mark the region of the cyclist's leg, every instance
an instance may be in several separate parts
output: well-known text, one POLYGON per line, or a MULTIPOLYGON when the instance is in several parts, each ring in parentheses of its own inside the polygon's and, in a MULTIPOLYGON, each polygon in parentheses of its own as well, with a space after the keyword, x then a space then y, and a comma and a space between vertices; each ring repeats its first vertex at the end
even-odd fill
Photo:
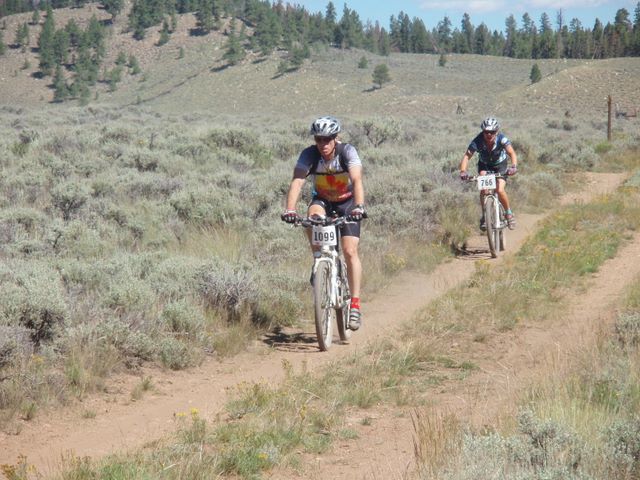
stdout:
MULTIPOLYGON (((481 212, 481 216, 479 224, 480 230, 484 231, 486 230, 486 226, 484 214, 484 200, 486 195, 484 190, 480 190, 479 194, 480 208, 481 212)), ((479 162, 477 167, 479 176, 486 175, 487 173, 487 167, 481 162, 479 162)))
POLYGON ((362 272, 362 267, 358 252, 359 238, 354 236, 342 236, 342 247, 347 267, 347 273, 350 291, 352 296, 359 299, 360 295, 362 272))
POLYGON ((497 194, 500 201, 505 211, 505 216, 509 229, 514 229, 516 224, 515 217, 510 207, 510 202, 506 190, 506 179, 498 179, 497 188, 497 194))
MULTIPOLYGON (((318 215, 325 216, 328 208, 329 208, 329 204, 324 200, 318 197, 314 197, 311 202, 308 208, 307 212, 307 216, 310 217, 313 215, 318 215)), ((315 247, 311 245, 311 229, 304 229, 309 241, 309 245, 311 246, 312 252, 319 251, 319 247, 315 247)))

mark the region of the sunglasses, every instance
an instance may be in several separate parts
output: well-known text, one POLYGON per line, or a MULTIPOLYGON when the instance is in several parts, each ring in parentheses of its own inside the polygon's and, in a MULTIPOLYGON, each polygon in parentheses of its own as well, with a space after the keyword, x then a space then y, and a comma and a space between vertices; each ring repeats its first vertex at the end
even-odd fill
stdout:
POLYGON ((336 138, 335 136, 327 137, 323 137, 315 136, 314 139, 316 143, 328 143, 332 141, 336 138))
POLYGON ((486 130, 482 132, 486 135, 494 135, 498 132, 494 131, 486 131, 486 130))

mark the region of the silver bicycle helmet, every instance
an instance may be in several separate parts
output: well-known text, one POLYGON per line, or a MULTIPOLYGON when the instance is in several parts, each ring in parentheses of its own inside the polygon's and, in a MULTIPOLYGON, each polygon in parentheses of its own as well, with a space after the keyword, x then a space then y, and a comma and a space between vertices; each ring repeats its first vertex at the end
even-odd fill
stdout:
POLYGON ((317 119, 313 122, 310 129, 310 133, 315 136, 324 137, 331 137, 337 135, 341 131, 341 127, 340 123, 336 118, 329 116, 325 116, 317 119))
POLYGON ((488 117, 483 120, 483 121, 480 126, 483 131, 495 131, 499 130, 500 126, 498 120, 492 117, 488 117))

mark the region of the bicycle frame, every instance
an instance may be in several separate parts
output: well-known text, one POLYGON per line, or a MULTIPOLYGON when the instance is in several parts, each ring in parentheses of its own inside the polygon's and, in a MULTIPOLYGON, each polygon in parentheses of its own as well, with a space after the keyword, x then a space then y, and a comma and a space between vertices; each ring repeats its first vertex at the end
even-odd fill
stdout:
POLYGON ((505 231, 506 223, 504 219, 504 209, 496 192, 498 179, 503 178, 503 174, 489 174, 471 177, 469 181, 477 182, 478 188, 483 196, 482 205, 482 209, 485 220, 490 253, 493 258, 498 257, 498 252, 506 249, 506 239, 505 231))
POLYGON ((345 262, 340 252, 341 240, 340 226, 347 221, 345 217, 313 217, 301 220, 298 224, 308 228, 319 227, 312 230, 312 244, 321 243, 319 250, 314 251, 314 263, 312 267, 316 329, 320 350, 324 351, 328 349, 332 342, 332 325, 335 318, 341 341, 347 341, 351 331, 347 328, 349 300, 350 296, 345 262))

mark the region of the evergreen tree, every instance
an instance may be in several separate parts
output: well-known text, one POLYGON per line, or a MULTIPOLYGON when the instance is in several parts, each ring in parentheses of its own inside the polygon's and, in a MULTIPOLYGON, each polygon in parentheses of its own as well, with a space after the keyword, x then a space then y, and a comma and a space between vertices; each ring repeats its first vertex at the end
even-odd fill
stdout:
POLYGON ((437 40, 438 46, 441 52, 446 53, 451 52, 452 38, 452 25, 450 20, 448 16, 445 16, 442 21, 439 22, 437 28, 437 40))
POLYGON ((632 54, 636 56, 640 56, 640 0, 636 5, 634 13, 633 33, 632 44, 632 54))
POLYGON ((345 3, 342 17, 335 29, 334 40, 336 45, 343 49, 361 47, 363 42, 363 27, 358 14, 354 11, 349 9, 345 3))
POLYGON ((207 34, 214 29, 215 20, 213 13, 213 0, 199 0, 198 10, 196 14, 197 26, 201 34, 207 34))
POLYGON ((14 44, 24 52, 27 48, 29 44, 29 28, 26 22, 19 24, 16 30, 15 40, 14 44))
POLYGON ((74 19, 70 19, 66 25, 65 30, 69 36, 70 45, 73 47, 78 47, 79 43, 82 33, 80 29, 74 19))
POLYGON ((68 62, 70 44, 70 40, 69 33, 64 29, 60 29, 55 32, 53 42, 54 60, 56 65, 65 64, 68 62))
POLYGON ((169 31, 169 25, 167 20, 166 19, 163 21, 163 25, 161 30, 159 39, 157 45, 161 46, 165 44, 169 41, 170 36, 169 31))
POLYGON ((50 75, 55 65, 54 37, 55 33, 55 25, 53 15, 53 11, 50 5, 47 5, 46 16, 38 41, 39 55, 39 67, 41 72, 45 75, 50 75))
POLYGON ((236 30, 235 21, 231 22, 230 30, 227 41, 223 58, 227 61, 229 65, 235 65, 244 59, 246 55, 246 53, 239 40, 236 34, 236 30))
POLYGON ((138 60, 137 59, 134 55, 130 55, 129 58, 128 62, 128 66, 130 70, 131 75, 136 75, 140 73, 141 71, 138 60))
POLYGON ((53 85, 54 85, 54 102, 62 102, 67 99, 70 95, 70 91, 65 79, 62 67, 58 64, 56 67, 53 85))
POLYGON ((592 32, 592 57, 596 59, 604 58, 605 51, 604 38, 604 29, 602 24, 598 18, 596 18, 592 32))
POLYGON ((556 51, 557 45, 554 36, 554 34, 549 17, 546 13, 543 12, 540 20, 540 33, 538 45, 538 58, 554 58, 556 55, 556 51))
POLYGON ((360 59, 358 63, 358 68, 361 69, 366 69, 368 66, 368 61, 366 57, 366 56, 363 55, 360 59))
POLYGON ((102 0, 102 4, 104 8, 112 17, 111 19, 112 23, 115 22, 116 17, 121 11, 124 5, 124 0, 102 0))
POLYGON ((487 26, 482 22, 476 29, 474 33, 474 42, 473 49, 474 53, 482 55, 486 55, 490 52, 491 40, 491 35, 489 31, 487 26))
POLYGON ((516 57, 517 30, 517 23, 513 15, 509 15, 505 22, 505 30, 506 34, 505 47, 502 54, 508 57, 516 57))
POLYGON ((444 67, 445 66, 447 62, 447 58, 445 54, 441 52, 438 63, 440 67, 444 67))
POLYGON ((534 63, 531 69, 530 76, 531 84, 536 83, 540 81, 542 77, 541 72, 537 63, 534 63))
POLYGON ((40 11, 36 8, 35 8, 32 15, 31 22, 32 25, 38 25, 40 21, 40 11))
POLYGON ((461 45, 461 49, 458 50, 458 53, 471 53, 474 51, 475 39, 475 30, 471 22, 470 17, 467 13, 465 13, 462 20, 461 27, 461 32, 463 37, 464 43, 461 45))
POLYGON ((374 69, 372 76, 374 86, 378 84, 378 88, 382 88, 383 84, 387 83, 391 81, 391 79, 388 66, 385 64, 378 64, 374 69))
POLYGON ((416 53, 425 53, 431 51, 431 43, 430 35, 426 28, 424 23, 421 19, 414 17, 412 24, 411 35, 410 42, 412 51, 416 53))
POLYGON ((118 54, 115 60, 115 64, 119 66, 125 65, 127 62, 127 57, 125 52, 121 50, 118 54))
POLYGON ((3 39, 3 33, 0 29, 0 56, 4 55, 6 51, 6 46, 3 39))

